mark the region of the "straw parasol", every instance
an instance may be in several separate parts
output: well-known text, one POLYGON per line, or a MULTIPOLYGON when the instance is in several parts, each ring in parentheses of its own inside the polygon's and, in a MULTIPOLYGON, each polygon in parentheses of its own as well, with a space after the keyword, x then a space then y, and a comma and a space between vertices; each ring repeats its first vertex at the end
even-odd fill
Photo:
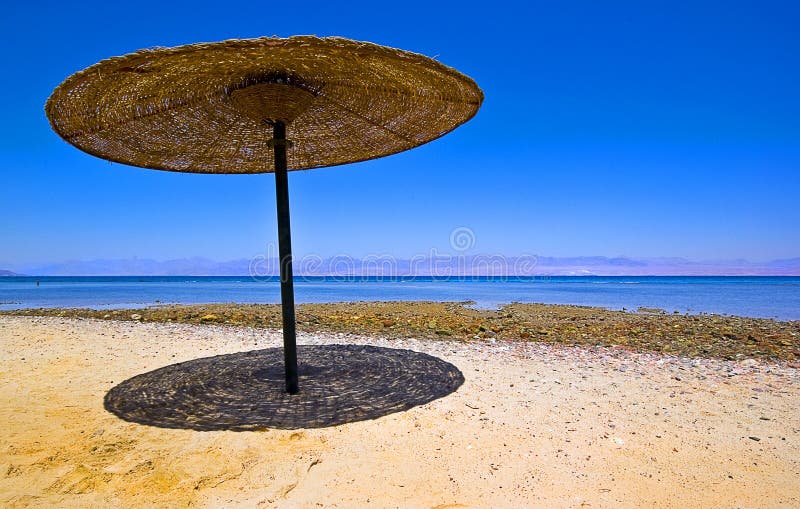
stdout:
POLYGON ((52 94, 45 107, 52 129, 71 145, 103 159, 146 168, 193 173, 275 173, 278 220, 285 363, 288 393, 298 392, 287 171, 323 167, 363 161, 407 150, 442 136, 476 115, 484 96, 472 79, 430 58, 402 50, 336 37, 297 36, 288 38, 261 38, 148 49, 101 61, 67 78, 52 94))

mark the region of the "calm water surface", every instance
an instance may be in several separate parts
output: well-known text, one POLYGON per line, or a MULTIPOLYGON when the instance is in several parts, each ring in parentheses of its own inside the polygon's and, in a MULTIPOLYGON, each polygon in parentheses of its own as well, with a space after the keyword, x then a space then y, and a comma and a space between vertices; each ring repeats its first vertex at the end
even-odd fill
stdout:
MULTIPOLYGON (((669 312, 716 313, 800 321, 800 277, 623 277, 567 276, 561 277, 490 278, 484 277, 439 279, 428 277, 402 278, 354 278, 304 277, 295 280, 296 302, 302 303, 357 301, 429 300, 436 301, 475 301, 477 307, 492 308, 514 301, 600 306, 612 309, 635 309, 641 306, 661 308, 669 312)), ((0 277, 0 309, 48 307, 79 307, 104 308, 140 307, 162 303, 203 303, 226 302, 251 303, 276 303, 280 301, 279 282, 277 278, 255 280, 249 277, 0 277)))

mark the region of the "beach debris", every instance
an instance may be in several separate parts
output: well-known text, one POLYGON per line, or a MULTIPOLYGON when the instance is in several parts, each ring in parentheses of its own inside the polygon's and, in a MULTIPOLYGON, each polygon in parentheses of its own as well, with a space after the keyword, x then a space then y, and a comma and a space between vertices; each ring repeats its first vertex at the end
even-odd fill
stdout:
POLYGON ((315 457, 310 463, 307 469, 307 473, 308 472, 315 466, 321 463, 322 461, 323 460, 318 457, 315 457))
POLYGON ((641 313, 652 314, 666 314, 666 311, 660 308, 650 307, 638 307, 637 312, 641 313))
POLYGON ((142 315, 137 313, 133 313, 135 314, 131 314, 130 317, 133 320, 140 320, 142 319, 142 315))

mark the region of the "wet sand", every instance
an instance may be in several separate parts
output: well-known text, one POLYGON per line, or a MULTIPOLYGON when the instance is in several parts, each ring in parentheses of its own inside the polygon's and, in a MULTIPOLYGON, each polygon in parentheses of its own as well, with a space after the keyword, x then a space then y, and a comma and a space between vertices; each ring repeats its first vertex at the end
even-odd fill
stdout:
POLYGON ((4 429, 0 439, 0 507, 412 507, 800 507, 800 375, 790 360, 750 359, 731 360, 678 356, 619 347, 507 341, 497 332, 469 341, 454 341, 430 328, 430 338, 414 339, 398 334, 349 335, 332 330, 300 333, 299 343, 308 345, 365 344, 423 352, 453 364, 463 373, 464 383, 455 392, 408 410, 325 428, 198 431, 128 423, 102 407, 107 391, 136 375, 191 359, 280 346, 279 330, 232 325, 159 323, 55 317, 0 316, 0 411, 4 429))

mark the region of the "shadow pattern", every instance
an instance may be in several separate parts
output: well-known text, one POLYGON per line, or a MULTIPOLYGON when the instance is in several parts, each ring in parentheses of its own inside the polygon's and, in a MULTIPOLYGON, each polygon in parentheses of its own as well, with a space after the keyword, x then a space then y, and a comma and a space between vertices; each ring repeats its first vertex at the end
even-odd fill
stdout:
POLYGON ((319 428, 378 418, 441 398, 457 390, 464 382, 463 374, 453 365, 430 355, 413 351, 360 345, 299 345, 298 349, 300 394, 290 395, 284 391, 283 349, 274 348, 203 358, 167 366, 129 379, 112 388, 105 396, 104 405, 108 411, 127 421, 160 427, 200 430, 236 430, 319 428))

